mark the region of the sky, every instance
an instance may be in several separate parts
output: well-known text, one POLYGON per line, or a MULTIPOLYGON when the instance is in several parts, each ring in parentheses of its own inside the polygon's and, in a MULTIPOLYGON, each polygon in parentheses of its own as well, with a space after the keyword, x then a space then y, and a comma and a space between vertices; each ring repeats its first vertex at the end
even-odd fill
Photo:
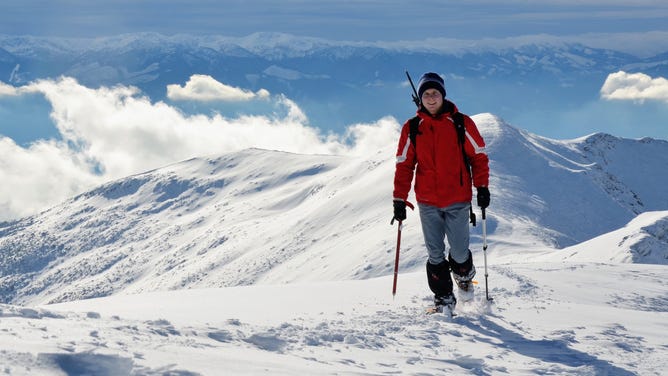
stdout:
POLYGON ((468 38, 503 37, 536 34, 573 35, 589 33, 667 31, 668 2, 660 0, 603 1, 599 0, 462 0, 458 1, 428 0, 409 1, 397 0, 320 0, 316 1, 296 0, 204 0, 198 1, 176 0, 122 0, 99 2, 80 0, 4 0, 0 6, 0 33, 9 35, 24 34, 44 36, 85 37, 105 36, 144 31, 163 33, 221 34, 231 36, 244 36, 254 32, 278 32, 340 40, 388 41, 434 37, 468 38))

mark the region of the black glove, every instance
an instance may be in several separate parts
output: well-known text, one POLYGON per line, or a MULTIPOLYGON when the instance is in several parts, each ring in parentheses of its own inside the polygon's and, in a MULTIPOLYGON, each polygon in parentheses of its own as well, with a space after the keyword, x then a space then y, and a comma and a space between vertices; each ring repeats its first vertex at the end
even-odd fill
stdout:
POLYGON ((393 203, 394 210, 394 214, 393 218, 391 222, 392 224, 395 220, 402 221, 406 219, 406 202, 402 200, 394 200, 393 203))
POLYGON ((484 209, 488 207, 490 203, 490 193, 488 187, 484 187, 480 186, 482 187, 476 187, 477 191, 477 202, 478 206, 484 209))

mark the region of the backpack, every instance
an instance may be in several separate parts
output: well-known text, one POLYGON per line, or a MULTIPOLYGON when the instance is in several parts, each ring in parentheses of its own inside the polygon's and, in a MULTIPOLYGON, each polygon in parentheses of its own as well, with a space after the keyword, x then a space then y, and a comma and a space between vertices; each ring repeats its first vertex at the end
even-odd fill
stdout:
MULTIPOLYGON (((465 144, 465 135, 466 131, 464 117, 462 113, 457 111, 451 115, 457 132, 458 143, 462 152, 465 167, 471 177, 473 176, 469 159, 465 152, 464 146, 465 144)), ((422 133, 419 130, 419 126, 421 119, 417 115, 409 120, 409 137, 412 144, 415 149, 418 147, 416 142, 417 136, 422 133)), ((470 216, 470 220, 474 227, 476 224, 476 218, 471 206, 470 216)), ((460 174, 460 184, 463 185, 464 183, 462 174, 460 174)))

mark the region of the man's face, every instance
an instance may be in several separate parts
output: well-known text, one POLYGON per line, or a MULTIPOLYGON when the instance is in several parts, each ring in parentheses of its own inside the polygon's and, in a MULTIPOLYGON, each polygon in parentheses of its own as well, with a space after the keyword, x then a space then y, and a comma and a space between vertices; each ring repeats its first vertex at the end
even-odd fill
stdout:
POLYGON ((431 88, 426 90, 423 94, 421 98, 423 107, 432 115, 437 114, 443 104, 443 97, 441 93, 436 89, 431 88))

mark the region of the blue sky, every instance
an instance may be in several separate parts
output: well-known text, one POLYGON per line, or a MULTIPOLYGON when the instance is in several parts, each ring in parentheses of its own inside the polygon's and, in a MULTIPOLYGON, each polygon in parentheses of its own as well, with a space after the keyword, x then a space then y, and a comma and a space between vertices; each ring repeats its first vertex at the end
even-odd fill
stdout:
POLYGON ((639 32, 668 29, 668 2, 661 0, 604 1, 590 0, 545 0, 537 1, 505 0, 462 0, 458 1, 420 0, 416 1, 334 0, 305 1, 301 0, 226 0, 222 1, 146 0, 91 1, 85 0, 54 1, 36 0, 4 0, 0 6, 0 33, 14 35, 18 34, 92 37, 142 31, 149 31, 167 34, 184 33, 242 36, 259 31, 280 32, 339 40, 379 40, 422 39, 428 37, 474 38, 512 36, 543 33, 555 35, 573 35, 586 33, 639 32))

